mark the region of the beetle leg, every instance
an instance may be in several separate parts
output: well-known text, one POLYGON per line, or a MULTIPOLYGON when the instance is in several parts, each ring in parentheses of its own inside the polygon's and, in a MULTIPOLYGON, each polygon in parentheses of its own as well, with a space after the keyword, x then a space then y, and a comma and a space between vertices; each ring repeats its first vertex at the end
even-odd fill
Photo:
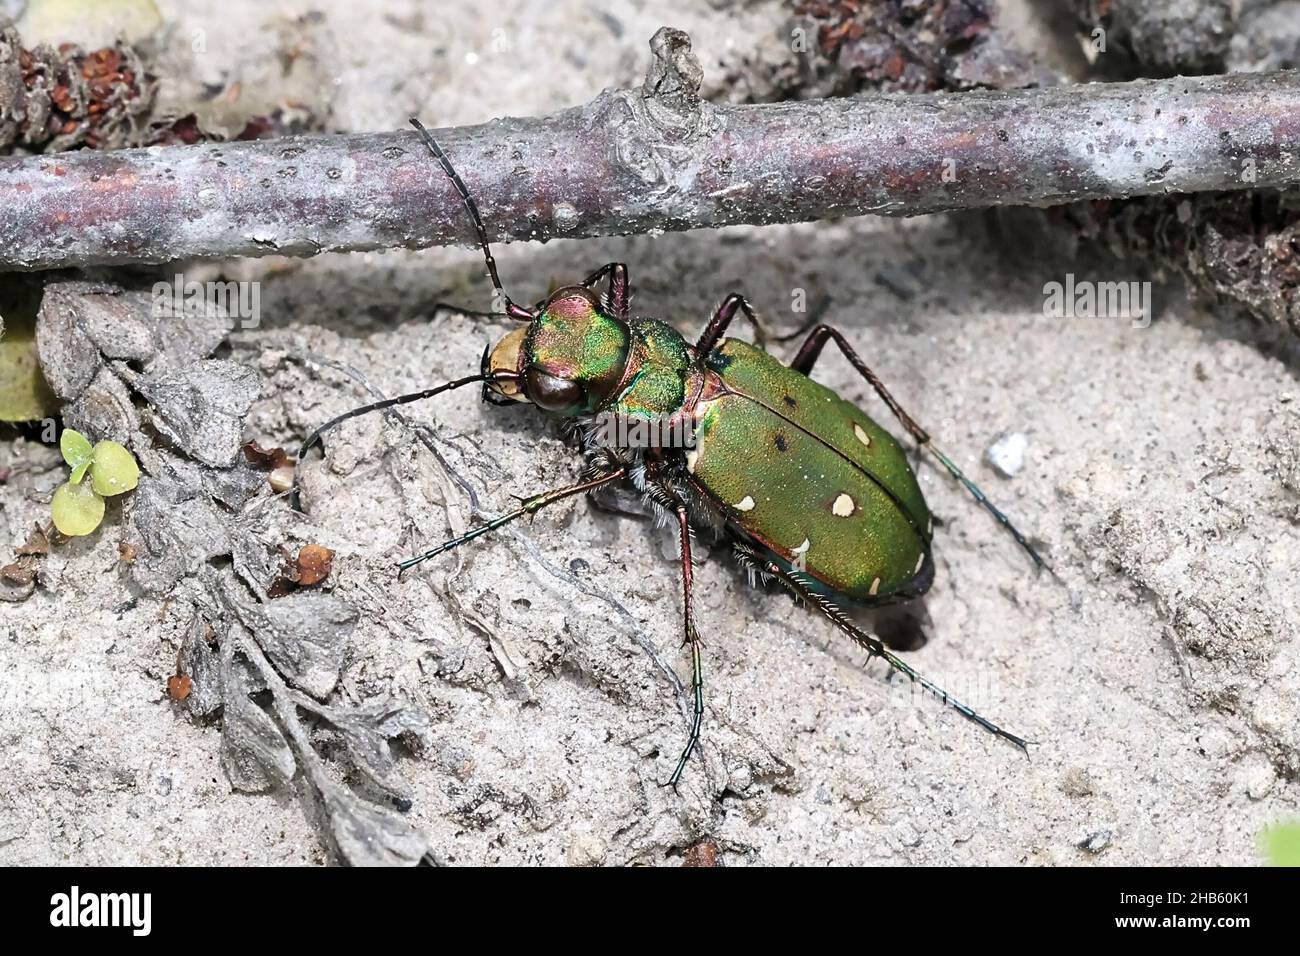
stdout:
POLYGON ((733 547, 742 561, 773 577, 798 599, 821 612, 836 627, 851 638, 871 656, 882 658, 893 668, 943 703, 989 732, 1009 741, 1027 753, 1029 742, 999 727, 930 681, 887 649, 879 639, 863 630, 851 621, 842 609, 830 599, 817 593, 806 585, 797 571, 786 571, 744 544, 737 544, 733 547))
POLYGON ((696 344, 695 348, 698 355, 704 356, 713 349, 721 339, 739 311, 754 325, 756 342, 762 348, 770 337, 747 300, 741 294, 733 293, 727 296, 715 312, 696 344))
POLYGON ((665 785, 676 789, 685 768, 699 741, 704 713, 702 658, 702 643, 694 621, 693 592, 693 569, 691 531, 687 505, 681 494, 670 486, 654 477, 655 464, 650 464, 651 475, 644 489, 647 497, 658 506, 674 514, 678 523, 683 594, 683 645, 691 647, 693 712, 689 737, 671 777, 665 785))
POLYGON ((699 741, 704 713, 702 660, 701 641, 694 622, 692 593, 693 575, 689 519, 685 504, 678 501, 675 510, 679 526, 683 593, 683 615, 684 643, 690 643, 692 659, 692 688, 694 705, 690 735, 672 775, 667 784, 675 790, 687 763, 699 741))
POLYGON ((582 286, 589 289, 608 276, 607 307, 611 310, 616 318, 624 320, 628 317, 631 293, 627 266, 623 263, 615 262, 606 264, 582 282, 582 286))
POLYGON ((625 476, 627 471, 624 465, 610 471, 604 472, 571 485, 547 491, 524 500, 518 508, 469 530, 465 534, 445 542, 423 554, 404 560, 398 564, 399 571, 405 571, 414 566, 479 537, 525 515, 531 515, 548 505, 572 496, 595 489, 625 476))
POLYGON ((828 339, 833 340, 848 361, 870 385, 921 447, 933 455, 950 475, 964 486, 976 501, 1002 525, 1039 568, 1055 573, 1004 513, 994 505, 984 494, 957 466, 953 461, 933 444, 931 437, 895 400, 884 384, 856 353, 840 331, 829 325, 821 324, 812 331, 790 365, 791 369, 809 376, 828 339))

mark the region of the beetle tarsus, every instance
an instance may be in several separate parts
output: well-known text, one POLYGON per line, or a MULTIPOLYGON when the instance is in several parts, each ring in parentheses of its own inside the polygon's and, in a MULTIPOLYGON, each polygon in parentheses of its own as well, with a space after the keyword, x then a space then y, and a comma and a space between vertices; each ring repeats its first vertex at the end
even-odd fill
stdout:
POLYGON ((1027 754, 1029 741, 1003 729, 926 678, 905 662, 889 651, 879 639, 864 631, 849 620, 843 609, 829 599, 811 590, 800 578, 798 572, 784 570, 746 545, 738 543, 735 547, 737 555, 745 562, 756 566, 774 577, 798 599, 819 611, 873 657, 880 657, 896 670, 944 704, 990 733, 1012 743, 1027 754))

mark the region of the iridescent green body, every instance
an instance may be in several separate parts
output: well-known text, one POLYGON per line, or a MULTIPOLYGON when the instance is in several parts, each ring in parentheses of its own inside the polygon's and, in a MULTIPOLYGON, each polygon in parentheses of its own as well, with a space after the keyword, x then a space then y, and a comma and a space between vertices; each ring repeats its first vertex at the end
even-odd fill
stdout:
POLYGON ((824 346, 831 341, 910 435, 1004 527, 1039 567, 1046 566, 1031 544, 932 441, 929 433, 907 413, 839 330, 821 322, 812 327, 788 367, 758 347, 724 336, 733 320, 743 316, 761 334, 762 324, 744 297, 732 292, 718 306, 693 346, 665 322, 631 316, 631 284, 625 263, 609 262, 580 284, 562 287, 529 309, 506 296, 476 204, 445 153, 415 118, 412 123, 461 197, 477 238, 504 317, 523 323, 484 352, 479 373, 396 398, 380 399, 331 419, 306 438, 298 459, 330 428, 348 419, 481 382, 484 400, 496 404, 523 402, 577 422, 587 468, 580 480, 520 500, 519 506, 397 564, 402 572, 570 497, 628 481, 662 517, 676 524, 681 569, 683 641, 691 650, 691 732, 668 783, 675 788, 700 738, 705 709, 702 643, 694 618, 693 532, 705 523, 725 530, 737 561, 821 614, 874 658, 879 658, 982 728, 1026 750, 1027 741, 997 726, 928 680, 842 611, 841 600, 875 605, 918 597, 933 581, 930 514, 902 446, 860 408, 809 378, 824 346), (607 291, 602 298, 593 290, 603 282, 607 291))
POLYGON ((521 351, 519 369, 582 383, 582 400, 556 412, 580 416, 608 413, 630 419, 671 419, 692 426, 677 433, 693 435, 695 447, 650 449, 651 455, 678 463, 680 477, 721 514, 732 533, 769 554, 781 567, 800 571, 823 592, 870 604, 916 596, 932 581, 930 514, 903 449, 893 437, 855 405, 744 340, 725 339, 701 357, 671 326, 656 320, 621 320, 606 313, 595 296, 577 288, 553 298, 534 322, 521 351))

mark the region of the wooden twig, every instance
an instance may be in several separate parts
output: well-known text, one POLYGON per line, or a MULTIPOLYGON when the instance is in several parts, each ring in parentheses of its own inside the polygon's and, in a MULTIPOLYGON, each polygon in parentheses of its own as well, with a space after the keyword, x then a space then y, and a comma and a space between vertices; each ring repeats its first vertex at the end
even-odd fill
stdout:
MULTIPOLYGON (((662 29, 651 43, 656 57, 640 89, 606 92, 585 106, 539 118, 503 120, 436 133, 478 200, 490 233, 497 240, 636 234, 748 223, 793 222, 867 214, 908 215, 995 205, 1048 204, 1145 194, 1294 186, 1300 179, 1300 75, 1288 73, 1207 77, 1029 90, 882 96, 745 106, 716 106, 698 100, 700 71, 684 34, 662 29)), ((31 270, 100 264, 153 263, 196 257, 295 255, 469 242, 470 233, 459 199, 414 133, 406 131, 0 159, 0 269, 31 270)))

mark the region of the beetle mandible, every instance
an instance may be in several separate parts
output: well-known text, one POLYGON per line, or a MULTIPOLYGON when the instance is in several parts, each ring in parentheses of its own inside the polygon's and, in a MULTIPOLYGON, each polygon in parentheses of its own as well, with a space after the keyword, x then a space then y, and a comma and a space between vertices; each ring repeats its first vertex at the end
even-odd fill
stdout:
POLYGON ((360 406, 330 420, 305 439, 299 461, 329 427, 359 415, 423 399, 473 383, 482 383, 484 399, 495 404, 525 402, 580 425, 588 467, 581 481, 525 498, 519 507, 397 565, 403 571, 561 500, 625 480, 676 524, 680 546, 684 642, 691 650, 693 714, 686 744, 667 784, 675 788, 700 738, 704 709, 701 643, 693 615, 692 532, 697 526, 713 527, 729 540, 737 559, 763 579, 774 580, 860 645, 968 719, 1025 750, 1028 741, 1001 728, 926 679, 848 616, 843 605, 881 606, 911 600, 926 592, 934 580, 933 520, 900 442, 864 412, 809 376, 827 343, 833 343, 913 438, 1001 524, 1040 569, 1048 567, 1030 543, 906 412, 838 330, 824 323, 812 328, 788 367, 762 348, 724 335, 738 315, 751 322, 761 339, 762 327, 749 303, 739 293, 726 296, 693 346, 665 322, 631 315, 629 275, 624 263, 608 263, 579 284, 560 288, 529 310, 505 294, 476 203, 443 150, 417 118, 412 124, 460 195, 506 317, 524 323, 483 354, 481 372, 422 391, 360 406), (651 421, 666 426, 649 431, 672 441, 608 441, 608 436, 651 421), (619 424, 596 440, 596 422, 619 424), (593 290, 606 283, 604 297, 593 290))

